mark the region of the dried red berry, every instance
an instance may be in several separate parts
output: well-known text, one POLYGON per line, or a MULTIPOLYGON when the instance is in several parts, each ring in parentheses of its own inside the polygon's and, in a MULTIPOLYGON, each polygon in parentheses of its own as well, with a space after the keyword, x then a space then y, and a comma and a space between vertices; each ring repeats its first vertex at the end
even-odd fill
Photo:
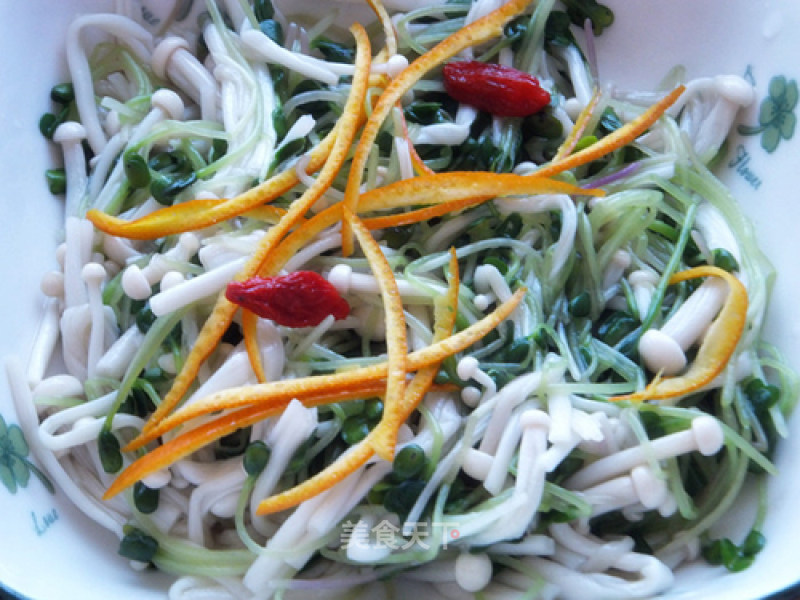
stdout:
POLYGON ((477 61, 457 61, 443 66, 443 79, 446 92, 454 99, 494 115, 506 117, 523 117, 539 112, 550 103, 550 94, 541 87, 537 79, 527 73, 511 67, 477 61))
POLYGON ((337 319, 342 319, 348 316, 350 309, 349 305, 332 284, 316 272, 310 271, 297 271, 284 275, 264 278, 255 277, 242 281, 235 281, 228 284, 226 291, 226 299, 264 318, 270 319, 281 325, 289 327, 303 327, 319 325, 328 315, 332 315, 337 319))

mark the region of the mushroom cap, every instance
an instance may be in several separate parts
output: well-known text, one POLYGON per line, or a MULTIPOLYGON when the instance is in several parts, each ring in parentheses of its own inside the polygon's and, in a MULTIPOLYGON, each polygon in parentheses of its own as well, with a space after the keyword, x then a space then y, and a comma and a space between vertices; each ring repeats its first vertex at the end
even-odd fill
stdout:
POLYGON ((646 365, 651 371, 665 375, 675 375, 684 369, 687 363, 685 354, 678 342, 662 331, 655 329, 649 329, 641 337, 639 343, 639 352, 646 365))

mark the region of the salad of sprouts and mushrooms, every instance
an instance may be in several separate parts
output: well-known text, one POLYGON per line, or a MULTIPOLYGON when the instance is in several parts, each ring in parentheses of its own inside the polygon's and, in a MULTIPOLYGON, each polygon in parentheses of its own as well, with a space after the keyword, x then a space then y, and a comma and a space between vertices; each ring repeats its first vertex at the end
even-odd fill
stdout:
POLYGON ((665 74, 660 90, 623 89, 601 78, 593 40, 614 23, 612 10, 592 0, 367 0, 178 2, 161 17, 122 0, 113 14, 81 14, 67 30, 68 78, 51 89, 52 111, 42 116, 39 129, 63 152, 63 163, 45 173, 51 192, 64 198, 65 221, 55 269, 44 276, 45 315, 26 369, 9 369, 16 409, 39 462, 75 506, 118 538, 120 560, 174 574, 169 598, 318 598, 650 598, 670 589, 677 566, 699 559, 737 572, 750 566, 766 542, 761 532, 771 457, 798 394, 798 379, 761 335, 774 272, 734 199, 711 171, 739 109, 754 101, 751 85, 732 74, 684 81, 681 68, 665 74), (748 484, 763 491, 748 534, 735 540, 710 533, 748 484))

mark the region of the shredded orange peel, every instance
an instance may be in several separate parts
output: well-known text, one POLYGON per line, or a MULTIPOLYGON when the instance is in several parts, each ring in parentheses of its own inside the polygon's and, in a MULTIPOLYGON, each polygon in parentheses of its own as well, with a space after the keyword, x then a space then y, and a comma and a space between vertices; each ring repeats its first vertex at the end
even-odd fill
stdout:
MULTIPOLYGON (((239 429, 247 427, 268 418, 280 415, 290 403, 290 398, 274 405, 257 405, 249 406, 227 413, 180 434, 149 451, 126 467, 117 477, 104 494, 103 499, 109 499, 148 475, 171 465, 206 445, 239 429)), ((377 396, 382 394, 385 384, 380 379, 355 389, 337 391, 305 396, 301 401, 306 408, 332 403, 377 396)))
MULTIPOLYGON (((333 393, 338 390, 351 390, 371 382, 384 381, 388 373, 387 362, 377 364, 326 375, 319 375, 280 380, 228 389, 206 396, 180 408, 145 431, 126 446, 125 450, 135 450, 191 419, 223 410, 238 408, 250 405, 279 406, 288 398, 300 398, 317 393, 333 393)), ((498 326, 512 313, 527 292, 521 287, 508 299, 483 318, 464 329, 442 340, 407 355, 406 368, 408 372, 415 372, 464 350, 481 339, 498 326)))
POLYGON ((371 445, 378 455, 385 460, 389 461, 393 459, 397 430, 403 422, 397 423, 400 402, 405 392, 408 350, 404 309, 403 303, 393 271, 379 245, 357 216, 350 214, 345 206, 345 220, 351 223, 356 237, 363 252, 378 283, 383 303, 386 333, 387 359, 387 381, 383 415, 372 436, 371 445))
MULTIPOLYGON (((360 24, 350 28, 356 40, 356 70, 344 112, 329 135, 310 152, 307 173, 319 172, 314 182, 285 212, 265 205, 298 184, 296 169, 290 169, 231 200, 196 200, 170 207, 131 222, 91 210, 88 216, 100 230, 130 239, 149 239, 206 227, 241 214, 274 222, 237 279, 278 272, 293 254, 323 229, 342 222, 342 254, 352 253, 356 237, 367 255, 380 283, 393 339, 386 363, 335 374, 272 382, 226 390, 174 410, 188 390, 202 364, 214 350, 238 309, 221 295, 167 395, 139 434, 124 450, 138 449, 189 420, 223 410, 230 411, 171 439, 131 464, 111 486, 105 496, 109 498, 151 472, 173 463, 212 440, 244 426, 281 413, 295 396, 307 406, 377 395, 388 397, 383 419, 364 442, 352 448, 326 470, 295 488, 263 502, 258 512, 272 512, 291 506, 336 484, 377 454, 391 461, 398 429, 423 398, 443 360, 479 341, 511 314, 526 293, 522 288, 483 319, 455 335, 437 305, 435 336, 430 346, 410 354, 405 347, 405 324, 394 275, 374 252, 377 245, 368 230, 399 224, 407 224, 468 207, 499 196, 550 193, 602 196, 603 191, 582 189, 550 177, 593 161, 635 140, 662 115, 683 92, 681 86, 630 122, 584 150, 558 158, 530 176, 487 173, 433 173, 418 156, 403 127, 416 172, 423 175, 361 193, 361 180, 382 123, 408 90, 428 72, 462 50, 501 34, 503 25, 524 10, 533 0, 514 0, 460 30, 414 61, 385 87, 367 118, 371 81, 369 40, 360 24), (308 219, 309 210, 332 184, 350 154, 359 128, 364 125, 352 158, 343 201, 308 219), (360 217, 365 213, 415 206, 425 207, 396 215, 360 217), (410 373, 416 373, 409 383, 405 380, 410 373)), ((259 381, 264 379, 256 337, 256 318, 243 317, 247 349, 259 381)), ((450 291, 448 309, 455 320, 457 294, 450 291)), ((379 15, 380 4, 374 1, 373 7, 379 15)))
MULTIPOLYGON (((314 183, 296 200, 292 203, 283 218, 264 235, 256 251, 250 258, 242 271, 237 275, 237 279, 242 280, 254 275, 286 234, 305 217, 309 210, 332 184, 346 159, 362 119, 364 100, 368 87, 371 49, 368 35, 360 24, 355 24, 350 28, 356 40, 356 68, 344 113, 335 126, 338 130, 327 159, 314 183)), ((195 344, 187 357, 183 367, 176 377, 172 387, 146 423, 142 433, 147 432, 177 405, 195 379, 197 371, 214 349, 233 320, 237 307, 220 294, 211 314, 201 330, 195 344)), ((276 271, 283 265, 274 265, 276 271)))
MULTIPOLYGON (((295 166, 291 167, 234 198, 219 200, 195 200, 181 203, 159 209, 147 215, 131 221, 105 213, 96 209, 90 209, 85 216, 101 231, 108 234, 129 239, 146 240, 156 239, 170 235, 206 228, 247 213, 280 197, 300 182, 295 166)), ((337 124, 310 153, 306 171, 314 173, 324 164, 338 136, 340 128, 337 124)))
MULTIPOLYGON (((505 174, 466 172, 449 172, 400 181, 365 193, 359 197, 358 212, 371 212, 419 205, 430 204, 428 208, 381 217, 366 218, 363 222, 367 229, 378 229, 390 226, 411 224, 476 205, 490 198, 516 194, 562 193, 570 194, 603 195, 601 190, 582 189, 564 182, 532 176, 505 174)), ((322 211, 299 226, 276 247, 257 274, 263 277, 274 275, 286 262, 319 233, 341 221, 344 208, 342 203, 337 203, 322 211)), ((262 382, 263 368, 255 339, 255 319, 243 311, 243 331, 250 361, 258 380, 262 382)))
POLYGON ((636 402, 677 398, 696 391, 709 384, 725 368, 734 352, 745 327, 748 302, 747 290, 740 280, 725 270, 712 266, 701 266, 675 273, 668 282, 672 284, 701 277, 720 277, 728 284, 728 295, 720 311, 706 333, 693 361, 685 373, 674 377, 657 377, 642 390, 628 395, 611 397, 612 401, 629 401, 636 402))
MULTIPOLYGON (((177 436, 152 450, 129 465, 115 480, 103 496, 108 499, 155 471, 165 468, 207 444, 238 429, 279 414, 285 409, 294 396, 284 393, 276 404, 254 404, 228 413, 177 436)), ((286 493, 274 497, 273 511, 270 504, 264 504, 258 511, 271 512, 296 504, 333 486, 345 476, 359 467, 374 454, 372 438, 378 436, 378 425, 367 438, 349 450, 323 472, 286 493)), ((436 302, 434 335, 430 349, 450 338, 456 320, 459 282, 456 254, 451 251, 450 278, 447 293, 436 302)), ((401 424, 407 419, 433 384, 433 380, 447 354, 439 355, 422 367, 406 389, 396 414, 397 421, 401 424)), ((380 395, 385 389, 385 380, 381 378, 370 380, 362 378, 356 388, 314 391, 302 397, 301 402, 307 407, 380 395)), ((516 302, 511 299, 484 320, 497 320, 497 316, 503 317, 496 323, 487 323, 491 330, 510 313, 522 297, 522 292, 518 292, 516 302)), ((448 351, 458 351, 459 346, 451 346, 448 351)))
POLYGON ((266 377, 261 358, 261 350, 259 346, 258 335, 258 328, 259 316, 248 310, 243 309, 241 315, 241 326, 244 345, 252 368, 258 382, 262 383, 266 382, 266 377))
MULTIPOLYGON (((370 153, 383 123, 394 107, 409 90, 427 73, 461 51, 500 35, 506 23, 526 9, 534 0, 510 0, 509 2, 481 18, 477 19, 443 40, 427 52, 416 59, 390 82, 380 96, 364 126, 351 166, 345 190, 344 204, 352 214, 356 214, 362 179, 370 153)), ((346 257, 352 254, 354 247, 352 224, 345 219, 342 224, 342 253, 346 257)))
MULTIPOLYGON (((269 514, 290 508, 331 488, 365 464, 373 455, 381 443, 379 439, 383 434, 381 430, 382 426, 399 428, 410 416, 417 407, 431 387, 441 364, 441 360, 419 370, 407 387, 401 400, 393 409, 392 415, 387 416, 385 412, 381 423, 367 435, 365 439, 352 447, 320 473, 290 489, 261 501, 257 510, 258 514, 269 514)), ((450 279, 446 295, 436 304, 433 343, 442 341, 451 335, 456 323, 459 284, 458 264, 455 252, 451 251, 450 270, 450 279)))
POLYGON ((651 127, 682 94, 685 90, 685 86, 680 85, 639 115, 621 127, 589 146, 579 151, 547 164, 535 171, 535 175, 543 177, 549 177, 586 164, 602 157, 617 149, 629 144, 651 127))
POLYGON ((599 103, 601 96, 600 88, 595 88, 591 98, 579 115, 570 133, 558 149, 551 162, 557 163, 563 159, 571 153, 579 142, 589 123, 599 103))
MULTIPOLYGON (((86 217, 100 230, 108 234, 129 239, 142 240, 154 239, 210 226, 234 216, 244 216, 276 223, 286 213, 285 209, 265 204, 253 206, 246 205, 240 210, 235 208, 235 214, 226 216, 233 200, 215 199, 195 199, 162 208, 130 222, 91 208, 86 217), (199 220, 198 215, 203 215, 203 221, 199 220), (222 216, 217 216, 221 210, 222 216)), ((266 183, 259 186, 266 197, 258 204, 271 200, 270 193, 263 192, 267 187, 266 183)), ((286 191, 282 186, 276 186, 275 198, 286 191)))

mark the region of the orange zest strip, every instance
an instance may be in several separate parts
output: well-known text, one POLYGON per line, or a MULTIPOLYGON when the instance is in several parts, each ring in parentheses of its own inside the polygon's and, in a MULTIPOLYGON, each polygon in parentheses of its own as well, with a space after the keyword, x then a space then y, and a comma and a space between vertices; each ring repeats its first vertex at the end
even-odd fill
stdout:
MULTIPOLYGON (((338 132, 327 160, 315 181, 289 208, 283 219, 267 231, 254 254, 250 258, 244 268, 237 276, 240 281, 255 274, 284 236, 303 218, 310 208, 332 184, 345 161, 363 117, 362 108, 368 85, 370 62, 370 41, 362 25, 354 24, 351 29, 356 41, 356 68, 343 114, 337 123, 338 132)), ((237 307, 220 294, 211 315, 202 328, 195 344, 186 359, 184 366, 175 378, 171 389, 143 427, 142 434, 146 434, 178 404, 196 377, 199 367, 213 351, 232 320, 237 307)), ((282 265, 271 262, 276 272, 282 265)))
MULTIPOLYGON (((411 223, 475 205, 493 197, 514 194, 560 193, 598 196, 604 194, 603 190, 584 189, 557 180, 528 176, 475 172, 436 173, 401 181, 368 191, 360 196, 358 204, 359 213, 400 208, 422 204, 432 204, 430 208, 394 215, 364 219, 364 223, 370 229, 411 223), (446 208, 438 208, 438 204, 447 204, 446 208)), ((320 212, 287 236, 270 257, 269 265, 282 265, 317 234, 342 220, 342 203, 337 203, 320 212)), ((272 273, 261 272, 262 277, 272 273)))
POLYGON ((654 124, 679 97, 686 88, 682 84, 675 89, 640 115, 592 145, 566 157, 558 161, 551 162, 537 170, 534 174, 543 177, 549 177, 570 169, 589 163, 607 154, 632 142, 654 124))
MULTIPOLYGON (((376 279, 381 292, 385 315, 387 356, 387 385, 385 394, 383 415, 375 430, 371 445, 377 454, 385 460, 393 460, 397 431, 401 423, 397 423, 399 407, 405 392, 406 368, 406 360, 408 352, 405 317, 402 298, 399 291, 394 273, 379 245, 357 216, 351 214, 345 219, 352 224, 354 233, 376 279)), ((344 208, 346 216, 348 211, 344 208)))
POLYGON ((594 92, 590 100, 579 115, 570 133, 561 145, 551 162, 558 162, 571 153, 578 143, 586 128, 599 102, 601 96, 599 88, 595 88, 594 92))
MULTIPOLYGON (((384 422, 388 426, 395 426, 385 419, 368 434, 367 438, 351 448, 338 459, 318 474, 291 489, 261 501, 257 510, 258 514, 269 514, 290 508, 331 488, 362 466, 373 455, 375 443, 372 439, 381 435, 379 429, 384 422)), ((451 275, 447 293, 441 302, 437 302, 436 309, 433 341, 437 342, 451 335, 456 322, 459 283, 457 258, 451 250, 450 273, 451 275)), ((440 367, 441 360, 420 370, 406 389, 401 403, 397 408, 394 418, 398 427, 409 418, 429 390, 440 367)))
POLYGON ((254 313, 246 309, 242 309, 241 318, 243 339, 246 351, 252 368, 258 382, 262 383, 266 382, 266 378, 263 367, 257 333, 258 321, 259 317, 254 313))
MULTIPOLYGON (((603 194, 601 190, 584 190, 563 182, 539 177, 489 173, 451 172, 405 180, 366 192, 359 200, 359 209, 366 211, 415 204, 435 203, 467 197, 515 194, 562 193, 603 194)), ((212 351, 232 320, 236 307, 221 295, 213 313, 201 331, 197 342, 188 356, 183 370, 178 374, 172 388, 143 429, 141 438, 171 410, 175 407, 194 379, 198 368, 212 351)), ((337 203, 307 221, 287 238, 277 251, 279 256, 271 256, 268 275, 273 274, 309 239, 326 227, 333 225, 341 217, 342 205, 337 203)), ((258 272, 266 257, 277 243, 277 237, 292 227, 291 219, 297 220, 308 204, 305 195, 293 204, 283 221, 268 231, 259 248, 239 277, 246 278, 258 272)), ((137 438, 126 449, 141 446, 141 441, 137 438)), ((250 355, 259 362, 261 357, 250 355)), ((322 180, 322 173, 316 182, 322 180)), ((322 170, 327 171, 328 163, 322 170)), ((337 155, 332 151, 332 159, 337 155)))
MULTIPOLYGON (((100 230, 118 237, 141 240, 155 239, 169 235, 205 228, 246 213, 281 196, 300 182, 295 167, 291 167, 234 198, 222 200, 194 200, 163 208, 141 218, 130 221, 104 213, 96 209, 90 209, 85 216, 100 230)), ((325 162, 338 135, 339 127, 335 126, 309 154, 310 159, 306 168, 308 172, 316 172, 325 162)))
POLYGON ((571 184, 533 174, 528 176, 505 173, 458 171, 436 173, 398 181, 388 185, 370 190, 362 194, 357 205, 360 214, 370 211, 417 204, 431 205, 468 198, 557 193, 576 195, 602 196, 605 192, 598 189, 584 189, 571 184))
MULTIPOLYGON (((370 53, 370 42, 363 27, 354 25, 352 29, 357 42, 356 73, 353 80, 351 92, 344 109, 343 115, 337 125, 342 127, 342 134, 336 141, 326 164, 315 182, 306 192, 309 196, 307 201, 306 210, 310 209, 314 202, 329 188, 345 161, 361 121, 364 100, 369 83, 370 53)), ((275 275, 279 271, 301 246, 315 236, 323 228, 309 228, 307 222, 298 227, 294 241, 300 243, 293 252, 277 252, 280 247, 277 242, 270 247, 269 260, 263 259, 257 273, 263 277, 275 275)), ((255 349, 247 353, 255 373, 263 373, 263 367, 261 363, 261 353, 255 349)))
MULTIPOLYGON (((287 400, 277 406, 248 406, 222 415, 173 438, 139 458, 123 470, 104 494, 103 499, 109 499, 136 482, 158 470, 169 466, 206 445, 241 428, 247 427, 268 418, 280 415, 291 401, 287 400)), ((332 394, 321 394, 308 396, 301 399, 302 404, 308 408, 332 403, 336 403, 379 396, 385 388, 385 381, 379 380, 363 387, 339 391, 332 394)), ((453 384, 431 385, 433 391, 450 392, 457 391, 453 384)))
MULTIPOLYGON (((247 427, 265 419, 281 414, 292 400, 287 400, 274 406, 250 406, 227 413, 177 436, 143 455, 123 470, 104 494, 103 499, 111 498, 134 483, 160 469, 165 468, 210 443, 241 428, 247 427)), ((359 388, 309 396, 302 398, 303 406, 312 407, 337 402, 373 397, 381 394, 385 386, 384 382, 379 380, 359 388)))
POLYGON ((684 374, 674 377, 657 377, 643 390, 628 395, 611 397, 612 401, 627 400, 637 402, 650 400, 676 398, 698 390, 709 383, 725 368, 737 345, 745 326, 748 303, 747 290, 740 280, 725 270, 712 266, 700 266, 674 274, 668 281, 673 284, 693 278, 716 276, 725 280, 729 288, 729 293, 723 306, 716 318, 709 328, 690 367, 684 374))
MULTIPOLYGON (((379 98, 365 125, 352 162, 345 190, 344 204, 354 215, 357 210, 360 187, 369 155, 383 123, 393 108, 401 99, 426 73, 464 49, 501 35, 504 25, 531 4, 532 0, 512 0, 485 16, 476 20, 443 40, 427 52, 416 59, 390 82, 379 98)), ((353 234, 350 222, 345 220, 342 225, 342 253, 346 257, 352 254, 354 246, 353 234)))
POLYGON ((260 515, 273 513, 293 507, 332 488, 352 474, 369 460, 375 452, 369 442, 370 434, 359 443, 351 447, 323 470, 296 486, 285 491, 265 499, 260 502, 256 512, 260 515))
POLYGON ((363 219, 363 223, 369 230, 373 230, 408 225, 424 221, 447 214, 456 212, 482 203, 489 199, 489 197, 467 198, 443 203, 416 210, 379 217, 375 217, 363 219))
POLYGON ((256 207, 245 212, 238 216, 240 216, 260 220, 273 224, 277 224, 287 211, 283 208, 271 205, 265 205, 256 207))
MULTIPOLYGON (((295 506, 333 487, 367 462, 375 453, 376 437, 381 434, 378 430, 379 425, 369 433, 367 437, 347 451, 324 470, 298 485, 290 489, 265 499, 259 503, 256 514, 263 515, 278 512, 295 506)), ((396 415, 401 424, 405 422, 429 390, 441 363, 436 363, 418 372, 407 388, 396 415)))
MULTIPOLYGON (((125 450, 136 449, 193 418, 218 411, 251 405, 270 406, 285 406, 286 398, 301 397, 319 393, 333 393, 339 390, 352 389, 373 382, 385 379, 388 373, 387 364, 383 363, 333 374, 290 379, 228 389, 212 394, 176 411, 153 426, 128 445, 125 450)), ((491 313, 465 329, 441 341, 408 354, 406 368, 408 372, 416 371, 464 350, 484 337, 510 315, 525 295, 526 289, 521 287, 509 299, 502 303, 491 313)))
MULTIPOLYGON (((132 222, 92 209, 86 215, 98 229, 108 234, 129 239, 146 240, 200 228, 190 225, 199 214, 211 214, 233 200, 220 199, 195 199, 159 209, 132 222)), ((247 216, 275 223, 286 213, 284 209, 272 206, 254 206, 232 216, 247 216)), ((221 218, 205 223, 203 227, 213 225, 225 219, 221 218)), ((273 198, 265 198, 267 202, 273 198)))
MULTIPOLYGON (((455 327, 458 311, 458 298, 460 283, 458 262, 455 249, 451 248, 450 255, 448 288, 446 294, 436 298, 434 306, 434 328, 432 342, 434 344, 444 341, 451 336, 455 327)), ((400 410, 398 416, 399 425, 406 421, 419 404, 426 393, 430 390, 441 367, 442 360, 439 360, 419 370, 409 385, 400 410)))
MULTIPOLYGON (((98 229, 108 234, 133 240, 148 240, 200 228, 191 225, 198 214, 211 214, 233 200, 213 199, 204 199, 191 200, 159 209, 134 221, 128 221, 107 214, 96 209, 91 209, 86 215, 98 229)), ((231 216, 241 216, 276 223, 286 214, 286 210, 277 206, 263 205, 250 208, 231 216)), ((220 218, 215 220, 209 220, 203 227, 217 224, 226 219, 220 218)), ((265 202, 272 201, 273 197, 266 197, 265 202)))

